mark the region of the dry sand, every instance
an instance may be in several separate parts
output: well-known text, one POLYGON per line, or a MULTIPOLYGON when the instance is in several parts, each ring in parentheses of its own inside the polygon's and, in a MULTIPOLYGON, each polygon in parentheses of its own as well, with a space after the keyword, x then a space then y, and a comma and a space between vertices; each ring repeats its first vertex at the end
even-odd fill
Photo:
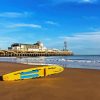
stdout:
MULTIPOLYGON (((95 70, 81 69, 77 69, 65 68, 65 69, 62 73, 54 75, 44 78, 32 79, 16 81, 0 81, 0 100, 100 100, 100 70, 95 70)), ((32 66, 22 64, 6 63, 0 62, 0 75, 14 71, 22 69, 29 68, 34 67, 32 66)))

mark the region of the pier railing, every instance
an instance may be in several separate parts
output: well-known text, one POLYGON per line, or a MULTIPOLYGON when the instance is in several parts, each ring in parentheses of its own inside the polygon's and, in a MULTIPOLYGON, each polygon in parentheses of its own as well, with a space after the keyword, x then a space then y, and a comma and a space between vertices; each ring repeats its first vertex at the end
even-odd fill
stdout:
POLYGON ((0 57, 14 57, 19 56, 17 57, 30 56, 30 57, 33 56, 65 56, 72 55, 74 54, 70 51, 21 51, 7 50, 0 50, 0 57))

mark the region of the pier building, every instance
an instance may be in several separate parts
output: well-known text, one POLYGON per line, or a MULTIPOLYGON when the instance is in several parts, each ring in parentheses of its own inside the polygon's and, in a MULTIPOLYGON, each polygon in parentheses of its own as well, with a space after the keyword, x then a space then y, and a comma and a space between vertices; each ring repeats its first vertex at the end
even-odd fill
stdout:
POLYGON ((42 42, 39 41, 33 44, 29 44, 17 43, 12 44, 11 47, 8 47, 8 50, 0 50, 0 57, 23 57, 26 56, 24 57, 30 56, 28 57, 39 56, 64 56, 73 55, 73 52, 69 50, 65 50, 51 49, 46 48, 42 42))

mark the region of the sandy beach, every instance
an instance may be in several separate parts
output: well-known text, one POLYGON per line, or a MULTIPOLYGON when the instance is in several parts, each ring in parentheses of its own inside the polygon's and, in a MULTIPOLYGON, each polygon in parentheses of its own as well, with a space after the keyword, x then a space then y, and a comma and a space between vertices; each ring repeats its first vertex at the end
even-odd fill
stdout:
MULTIPOLYGON (((0 100, 100 100, 100 70, 79 69, 77 69, 65 68, 65 70, 61 73, 55 75, 49 76, 45 78, 32 79, 16 81, 0 81, 0 100)), ((14 71, 27 68, 31 68, 35 66, 29 65, 20 64, 12 63, 8 63, 0 62, 0 75, 1 75, 14 71)))

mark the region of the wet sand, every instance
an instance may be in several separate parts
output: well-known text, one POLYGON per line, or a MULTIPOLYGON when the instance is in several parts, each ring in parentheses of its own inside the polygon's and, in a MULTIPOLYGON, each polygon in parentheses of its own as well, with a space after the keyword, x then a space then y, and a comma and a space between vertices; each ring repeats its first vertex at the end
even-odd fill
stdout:
MULTIPOLYGON (((100 100, 100 70, 79 69, 77 69, 65 68, 65 70, 61 73, 44 78, 32 79, 16 81, 0 81, 0 100, 100 100)), ((11 63, 6 63, 0 62, 0 75, 8 73, 14 71, 27 68, 31 68, 33 67, 32 65, 28 65, 11 63)))

